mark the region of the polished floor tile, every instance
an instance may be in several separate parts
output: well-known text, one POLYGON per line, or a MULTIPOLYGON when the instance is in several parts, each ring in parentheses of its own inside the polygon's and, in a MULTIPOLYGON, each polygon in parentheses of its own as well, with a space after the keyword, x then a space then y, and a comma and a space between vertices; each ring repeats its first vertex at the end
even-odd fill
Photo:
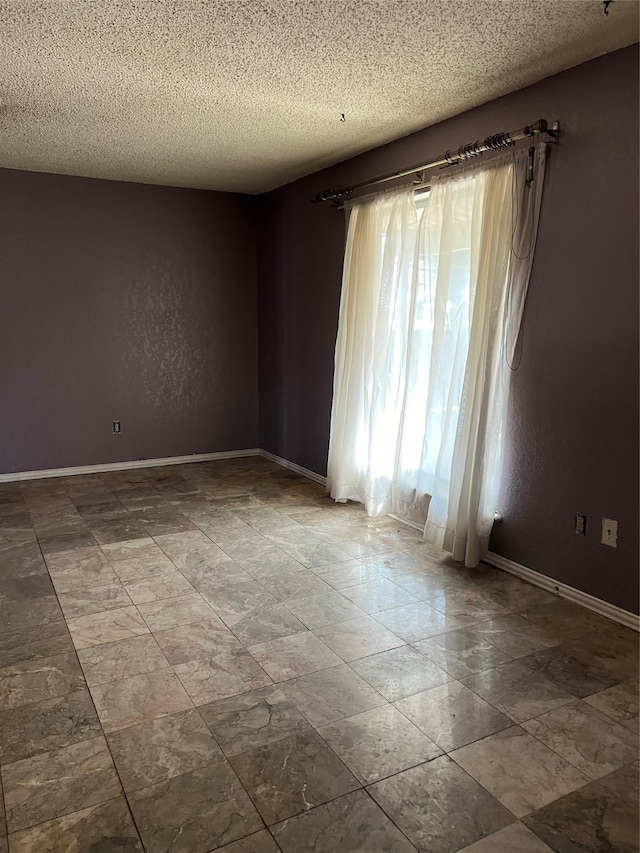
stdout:
POLYGON ((416 694, 396 702, 395 707, 425 733, 443 750, 447 752, 495 733, 511 726, 511 720, 460 683, 455 680, 416 694))
POLYGON ((283 604, 257 606, 251 613, 233 624, 232 630, 235 635, 244 645, 249 646, 256 644, 264 643, 304 631, 306 626, 283 604))
POLYGON ((55 531, 40 538, 39 543, 46 561, 48 556, 58 553, 63 553, 74 550, 75 548, 90 547, 96 544, 97 538, 88 531, 79 530, 75 532, 57 533, 55 531))
POLYGON ((12 632, 19 633, 25 629, 36 627, 41 629, 45 626, 64 624, 64 618, 55 595, 29 600, 16 600, 6 601, 0 604, 0 637, 12 632))
POLYGON ((486 595, 508 610, 518 612, 525 608, 552 603, 557 600, 557 596, 511 576, 507 576, 507 583, 502 582, 487 587, 486 595))
POLYGON ((339 721, 318 729, 319 733, 362 784, 369 784, 430 760, 442 754, 442 750, 397 710, 393 706, 385 705, 339 721))
POLYGON ((146 634, 141 636, 79 650, 78 655, 87 684, 91 687, 127 678, 167 667, 169 663, 152 635, 146 634))
POLYGON ((474 625, 470 630, 476 635, 486 640, 499 649, 509 654, 515 658, 523 657, 541 650, 557 646, 559 642, 558 638, 543 627, 519 614, 512 613, 504 616, 474 625))
POLYGON ((141 521, 132 516, 129 518, 120 518, 104 520, 100 520, 100 517, 91 521, 90 527, 92 535, 91 540, 95 539, 100 545, 128 540, 143 538, 147 535, 144 527, 141 521))
POLYGON ((637 735, 640 735, 639 714, 639 693, 637 683, 628 682, 619 684, 585 698, 585 702, 599 710, 637 735))
POLYGON ((14 540, 0 538, 0 575, 3 580, 24 577, 31 575, 46 573, 46 568, 43 557, 34 533, 32 541, 14 540))
POLYGON ((547 711, 568 703, 574 701, 575 697, 550 681, 542 674, 518 660, 514 662, 505 664, 479 674, 465 678, 462 682, 480 696, 517 722, 529 719, 547 711))
POLYGON ((586 784, 588 777, 522 729, 516 726, 454 751, 450 755, 458 764, 516 816, 521 817, 586 784))
POLYGON ((363 791, 355 791, 271 827, 271 831, 284 853, 299 853, 306 850, 315 853, 336 853, 343 851, 354 853, 415 853, 416 849, 369 796, 363 791))
POLYGON ((88 691, 84 689, 69 694, 40 702, 18 707, 0 712, 0 762, 2 766, 11 762, 97 736, 102 732, 94 706, 88 691))
POLYGON ((632 761, 637 757, 639 749, 638 737, 584 702, 577 702, 554 710, 522 724, 523 728, 556 752, 591 779, 597 779, 632 761))
POLYGON ((351 559, 350 555, 338 547, 330 545, 320 540, 313 542, 308 534, 303 533, 299 540, 294 539, 278 538, 276 534, 271 535, 272 540, 297 561, 308 568, 313 568, 351 559))
POLYGON ((124 583, 165 575, 175 570, 175 566, 169 558, 157 547, 153 545, 153 549, 127 558, 119 559, 112 558, 111 564, 120 581, 124 583))
POLYGON ((248 616, 256 609, 268 605, 278 605, 277 599, 269 593, 258 581, 251 580, 205 591, 204 595, 208 603, 227 626, 231 628, 248 616))
POLYGON ((0 709, 15 708, 73 692, 84 687, 84 680, 75 653, 70 652, 50 657, 39 657, 11 665, 0 670, 0 709))
POLYGON ((314 569, 314 573, 322 580, 337 590, 341 590, 369 582, 383 579, 385 575, 381 569, 375 566, 368 566, 358 559, 350 561, 321 567, 314 569))
POLYGON ((124 588, 131 601, 136 605, 143 604, 165 599, 170 599, 185 595, 195 593, 194 589, 187 579, 180 573, 176 571, 166 574, 138 580, 126 582, 124 588))
POLYGON ((599 784, 607 788, 625 800, 630 806, 635 807, 640 803, 640 762, 637 758, 633 763, 626 765, 599 779, 599 784))
POLYGON ((17 663, 40 657, 50 656, 64 652, 73 651, 74 647, 68 628, 64 621, 19 627, 4 630, 0 624, 0 667, 5 667, 17 663))
POLYGON ((293 816, 358 788, 359 783, 321 737, 315 731, 308 731, 230 758, 231 764, 265 821, 269 825, 293 816))
POLYGON ((55 595, 50 577, 46 574, 32 574, 21 577, 9 578, 3 579, 0 589, 0 604, 4 600, 11 600, 30 599, 55 595))
POLYGON ((460 585, 444 572, 435 571, 427 573, 393 573, 392 578, 394 583, 407 591, 419 600, 428 602, 445 594, 460 589, 460 585))
POLYGON ((499 604, 484 591, 455 591, 430 600, 430 605, 448 616, 455 618, 462 625, 470 625, 495 618, 508 613, 509 609, 499 604))
POLYGON ((9 838, 11 853, 34 853, 34 851, 46 851, 46 853, 87 853, 87 851, 117 851, 117 853, 142 853, 143 848, 123 796, 102 804, 90 807, 13 834, 9 838))
POLYGON ((132 601, 122 584, 118 581, 97 586, 78 587, 63 594, 58 588, 58 598, 64 614, 67 619, 84 616, 108 610, 130 606, 132 601))
POLYGON ((291 700, 278 686, 268 686, 199 707, 202 717, 225 754, 231 756, 271 743, 308 730, 310 725, 291 700))
POLYGON ((173 667, 176 673, 195 705, 201 705, 271 684, 271 679, 247 651, 230 651, 219 654, 212 658, 195 660, 173 667))
POLYGON ((197 660, 212 658, 224 652, 242 651, 242 645, 236 637, 214 613, 210 618, 200 622, 195 622, 173 628, 155 632, 154 637, 170 664, 175 665, 197 660))
MULTIPOLYGON (((299 599, 307 599, 311 597, 330 593, 332 591, 330 586, 310 570, 304 569, 298 564, 295 571, 283 571, 268 577, 263 577, 259 580, 262 586, 277 602, 289 605, 294 603, 299 599)), ((356 615, 362 615, 360 610, 356 615)))
POLYGON ((262 828, 262 821, 234 773, 225 762, 220 761, 172 778, 167 781, 133 792, 128 798, 147 853, 205 853, 225 843, 245 836, 262 828))
POLYGON ((0 853, 363 853, 638 853, 638 637, 627 629, 488 566, 467 569, 392 518, 368 518, 358 503, 334 504, 322 486, 259 456, 0 485, 0 853))
POLYGON ((418 599, 409 592, 388 579, 383 579, 345 588, 342 593, 364 612, 371 615, 394 608, 416 603, 418 599))
POLYGON ((443 756, 372 785, 368 790, 374 799, 421 853, 452 853, 502 828, 513 821, 513 815, 479 784, 447 757, 443 756))
POLYGON ((301 632, 279 639, 249 647, 249 652, 275 682, 285 681, 320 670, 342 664, 341 659, 321 640, 311 632, 301 632))
POLYGON ((286 603, 288 608, 309 630, 364 616, 363 612, 344 596, 334 591, 322 594, 290 600, 286 603))
POLYGON ((111 799, 121 794, 121 788, 105 738, 101 736, 70 745, 51 752, 44 753, 3 766, 2 775, 8 828, 11 833, 111 799))
POLYGON ((122 608, 101 612, 68 620, 68 626, 72 639, 77 650, 83 649, 102 644, 109 643, 149 633, 149 630, 143 618, 134 606, 122 608))
POLYGON ((638 801, 631 805, 601 785, 594 782, 552 803, 522 820, 531 829, 557 853, 615 853, 638 853, 638 801))
POLYGON ((151 602, 139 605, 137 609, 151 631, 158 631, 208 619, 213 616, 213 612, 202 596, 197 593, 190 594, 151 602))
POLYGON ((574 604, 562 599, 558 599, 554 602, 540 605, 527 609, 521 609, 522 614, 528 619, 547 630, 551 636, 566 640, 587 635, 600 629, 606 629, 610 624, 605 618, 574 604))
POLYGON ((315 630, 316 635, 345 661, 352 661, 370 655, 398 647, 404 644, 401 639, 370 616, 365 616, 360 618, 339 623, 315 630))
POLYGON ((196 590, 205 596, 206 600, 213 605, 213 601, 209 600, 208 596, 215 600, 220 592, 243 583, 248 583, 252 581, 252 576, 228 557, 224 562, 219 562, 214 566, 199 562, 190 563, 179 570, 196 590))
POLYGON ((577 666, 599 679, 637 682, 640 668, 640 646, 636 635, 627 629, 615 625, 608 629, 600 626, 587 634, 562 643, 562 649, 565 655, 577 666))
POLYGON ((169 507, 158 504, 141 509, 131 511, 132 516, 140 522, 147 534, 153 537, 165 534, 175 534, 181 532, 195 530, 195 525, 181 513, 169 507))
POLYGON ((91 695, 103 728, 106 733, 192 707, 192 703, 180 681, 171 668, 165 668, 117 681, 96 686, 91 688, 91 695))
MULTIPOLYGON (((58 554, 50 554, 46 559, 48 569, 55 583, 56 575, 82 571, 84 582, 81 586, 95 586, 92 580, 102 566, 108 566, 109 562, 102 549, 97 544, 87 548, 78 548, 58 554)), ((77 574, 79 580, 81 575, 77 574)))
POLYGON ((154 536, 155 542, 172 561, 179 570, 192 569, 199 565, 206 566, 213 568, 219 565, 231 562, 231 558, 215 544, 203 533, 199 531, 190 531, 181 533, 154 536))
POLYGON ((464 848, 460 853, 552 853, 551 848, 520 822, 516 822, 489 836, 464 848))
POLYGON ((281 683, 281 688, 305 717, 315 728, 372 708, 386 704, 383 696, 379 693, 349 667, 343 665, 334 667, 281 683))
POLYGON ((406 643, 416 643, 427 638, 438 635, 461 628, 464 622, 454 617, 437 610, 424 601, 379 612, 375 614, 376 620, 391 631, 406 643))
POLYGON ((440 667, 428 660, 419 652, 409 646, 401 647, 359 659, 351 663, 352 669, 360 675, 390 702, 403 698, 449 681, 451 677, 440 667))
POLYGON ((520 659, 522 663, 541 673, 554 684, 575 696, 581 698, 615 685, 620 680, 611 674, 608 675, 587 663, 582 663, 566 652, 563 646, 544 650, 520 659))
POLYGON ((222 753, 197 710, 191 709, 116 731, 108 735, 108 743, 124 788, 127 792, 150 786, 204 766, 222 758, 222 753))
POLYGON ((472 629, 452 631, 415 643, 415 648, 426 657, 441 667, 454 678, 461 678, 490 669, 501 664, 511 661, 513 657, 475 634, 472 629))
POLYGON ((105 586, 117 586, 120 582, 118 577, 113 568, 102 554, 93 560, 93 564, 89 566, 81 566, 51 573, 52 582, 56 592, 60 598, 86 589, 105 586))
POLYGON ((158 558, 161 562, 165 555, 161 548, 151 537, 147 536, 138 539, 121 541, 113 543, 100 545, 101 550, 108 560, 112 563, 118 563, 136 558, 147 558, 151 563, 158 558))

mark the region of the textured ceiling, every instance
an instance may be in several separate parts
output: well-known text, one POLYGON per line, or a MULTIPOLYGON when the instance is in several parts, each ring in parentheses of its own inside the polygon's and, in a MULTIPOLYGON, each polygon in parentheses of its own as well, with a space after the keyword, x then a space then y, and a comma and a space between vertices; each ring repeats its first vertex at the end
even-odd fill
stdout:
POLYGON ((0 0, 0 166, 141 182, 255 193, 264 191, 441 120, 594 57, 638 41, 638 2, 616 0, 605 17, 601 0, 363 0, 282 0, 218 2, 211 0, 0 0))

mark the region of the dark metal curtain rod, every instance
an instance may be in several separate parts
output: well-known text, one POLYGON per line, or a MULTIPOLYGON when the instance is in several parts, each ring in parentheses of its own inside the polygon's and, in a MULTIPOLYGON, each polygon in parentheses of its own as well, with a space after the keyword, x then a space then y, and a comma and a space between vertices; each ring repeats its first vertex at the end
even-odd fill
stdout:
POLYGON ((540 119, 534 123, 515 131, 499 133, 485 138, 482 144, 478 141, 461 146, 456 151, 449 151, 429 163, 414 166, 362 181, 351 185, 325 190, 311 197, 311 202, 316 203, 340 199, 351 196, 354 191, 441 166, 450 166, 479 155, 488 151, 493 151, 509 147, 519 140, 545 133, 556 139, 559 131, 559 122, 554 122, 550 128, 545 119, 540 119))

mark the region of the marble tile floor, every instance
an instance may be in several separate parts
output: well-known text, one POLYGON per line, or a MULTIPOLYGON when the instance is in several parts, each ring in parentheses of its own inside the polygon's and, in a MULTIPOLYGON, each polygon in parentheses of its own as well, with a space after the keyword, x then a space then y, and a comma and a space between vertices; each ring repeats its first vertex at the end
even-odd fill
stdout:
POLYGON ((638 638, 635 633, 485 565, 467 571, 424 544, 417 533, 387 518, 368 519, 358 504, 334 505, 321 487, 266 460, 255 458, 0 484, 0 853, 209 853, 552 853, 638 852, 638 638))

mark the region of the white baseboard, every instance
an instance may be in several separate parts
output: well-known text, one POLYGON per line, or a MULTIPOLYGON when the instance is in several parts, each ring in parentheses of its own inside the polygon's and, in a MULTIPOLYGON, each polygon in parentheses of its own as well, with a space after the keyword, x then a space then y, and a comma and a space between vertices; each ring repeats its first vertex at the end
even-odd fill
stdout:
POLYGON ((259 455, 288 469, 322 485, 326 485, 326 477, 319 474, 290 461, 276 455, 268 451, 260 449, 259 455))
POLYGON ((257 447, 249 449, 215 452, 172 457, 129 461, 33 471, 0 474, 0 482, 8 482, 99 473, 182 464, 207 461, 256 456, 261 453, 257 447))
POLYGON ((520 578, 549 592, 554 593, 611 620, 623 625, 636 631, 640 631, 640 617, 624 609, 593 596, 526 567, 490 551, 484 559, 485 562, 520 578))

